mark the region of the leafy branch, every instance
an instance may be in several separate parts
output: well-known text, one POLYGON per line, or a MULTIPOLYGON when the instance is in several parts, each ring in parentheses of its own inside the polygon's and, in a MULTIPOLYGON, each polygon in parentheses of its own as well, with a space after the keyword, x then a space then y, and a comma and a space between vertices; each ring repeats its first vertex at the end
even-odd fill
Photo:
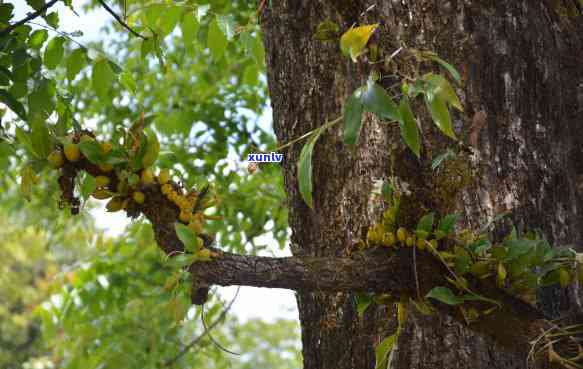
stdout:
POLYGON ((36 11, 31 13, 24 18, 8 26, 1 30, 0 31, 0 38, 8 34, 15 29, 20 26, 40 16, 48 9, 57 3, 60 0, 52 0, 45 4, 36 11))
POLYGON ((133 35, 144 40, 148 39, 147 38, 136 31, 129 26, 112 8, 108 6, 106 2, 103 0, 98 0, 98 1, 103 8, 114 17, 117 22, 121 25, 133 35))

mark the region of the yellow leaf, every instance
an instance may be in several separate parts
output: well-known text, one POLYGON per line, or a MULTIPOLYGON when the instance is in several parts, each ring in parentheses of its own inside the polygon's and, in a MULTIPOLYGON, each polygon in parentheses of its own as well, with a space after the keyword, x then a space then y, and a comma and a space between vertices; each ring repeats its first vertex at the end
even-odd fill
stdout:
POLYGON ((356 27, 351 28, 342 35, 340 41, 340 47, 342 52, 346 55, 350 55, 353 61, 356 62, 357 57, 363 54, 369 39, 378 26, 378 24, 374 24, 372 25, 368 25, 356 27))

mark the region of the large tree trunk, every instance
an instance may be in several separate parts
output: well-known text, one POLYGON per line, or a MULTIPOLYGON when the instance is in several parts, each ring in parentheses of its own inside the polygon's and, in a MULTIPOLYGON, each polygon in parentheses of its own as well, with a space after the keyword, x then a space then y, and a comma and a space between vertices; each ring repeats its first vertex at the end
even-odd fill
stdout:
MULTIPOLYGON (((427 168, 431 158, 441 152, 447 143, 432 130, 427 119, 422 122, 425 142, 422 162, 418 162, 398 143, 396 175, 413 185, 414 199, 410 205, 415 215, 430 208, 442 214, 454 210, 464 214, 464 225, 477 228, 502 211, 511 210, 513 223, 524 229, 540 229, 554 243, 580 243, 583 239, 583 196, 576 176, 583 176, 583 67, 583 21, 576 0, 440 1, 353 1, 277 0, 264 8, 261 17, 267 54, 268 79, 273 108, 274 128, 279 141, 283 143, 300 136, 340 115, 344 101, 354 89, 365 83, 370 66, 354 63, 341 55, 337 42, 313 41, 312 36, 319 23, 329 18, 345 30, 355 23, 381 23, 374 40, 389 54, 404 42, 408 47, 435 51, 462 71, 464 86, 459 90, 467 112, 455 118, 459 136, 469 136, 479 151, 479 170, 471 184, 458 196, 436 198, 430 189, 439 190, 436 176, 427 168)), ((356 153, 343 146, 339 127, 329 130, 320 139, 314 151, 314 210, 308 208, 299 195, 296 168, 301 145, 296 145, 285 153, 283 169, 289 202, 293 254, 300 256, 339 256, 345 254, 351 245, 363 236, 382 210, 370 194, 374 179, 388 177, 390 147, 401 141, 396 130, 367 115, 356 153)), ((356 313, 354 296, 349 293, 299 292, 298 297, 305 369, 374 368, 374 345, 394 330, 393 311, 378 307, 369 310, 361 320, 356 313)), ((398 368, 524 368, 527 359, 445 317, 424 317, 411 312, 411 318, 394 354, 391 367, 398 368)), ((544 309, 550 316, 575 312, 580 304, 575 293, 554 290, 545 292, 544 309)))

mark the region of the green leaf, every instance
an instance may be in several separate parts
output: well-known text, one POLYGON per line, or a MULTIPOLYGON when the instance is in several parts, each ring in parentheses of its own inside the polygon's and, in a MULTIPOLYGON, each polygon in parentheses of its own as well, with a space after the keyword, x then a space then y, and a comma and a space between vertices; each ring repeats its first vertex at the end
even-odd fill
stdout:
POLYGON ((67 78, 69 81, 73 81, 77 75, 87 64, 87 51, 83 48, 80 48, 73 50, 67 59, 67 78))
POLYGON ((464 303, 464 299, 457 296, 447 287, 435 287, 425 296, 434 299, 449 305, 456 305, 464 303))
POLYGON ((48 38, 48 31, 43 29, 39 30, 36 30, 29 36, 28 45, 30 48, 37 49, 37 50, 41 48, 44 43, 48 38))
POLYGON ((356 293, 355 295, 357 308, 357 312, 360 318, 363 314, 373 301, 372 297, 370 295, 362 293, 356 293))
POLYGON ((183 224, 176 222, 175 225, 175 230, 178 237, 183 244, 185 249, 186 250, 195 254, 200 250, 200 245, 197 236, 194 231, 187 226, 183 224))
POLYGON ((17 115, 20 119, 25 120, 27 119, 27 115, 24 106, 9 92, 5 90, 0 90, 0 102, 4 103, 8 107, 17 115))
POLYGON ((166 36, 172 32, 178 23, 184 11, 184 7, 167 5, 168 4, 154 4, 149 6, 145 12, 145 21, 148 27, 150 28, 162 38, 166 36))
POLYGON ((401 119, 399 119, 400 130, 401 136, 406 145, 409 147, 418 158, 420 157, 421 141, 419 132, 415 118, 410 105, 409 100, 407 96, 403 96, 400 103, 399 107, 399 111, 401 119))
POLYGON ((104 101, 110 102, 112 98, 109 94, 109 91, 115 79, 115 76, 107 59, 100 59, 95 62, 93 66, 92 77, 92 86, 98 97, 104 101))
POLYGON ((150 37, 142 41, 140 50, 141 54, 141 58, 144 59, 146 58, 148 54, 156 52, 155 51, 157 39, 154 35, 154 37, 150 37))
POLYGON ((87 159, 91 162, 95 164, 102 164, 103 160, 103 153, 101 147, 97 141, 93 140, 86 140, 78 144, 80 150, 87 159))
POLYGON ((56 92, 54 81, 43 79, 37 85, 33 92, 30 93, 28 97, 29 115, 29 119, 31 116, 38 115, 47 119, 54 110, 54 104, 53 97, 56 92))
POLYGON ((43 159, 48 157, 48 156, 52 151, 53 148, 52 141, 48 128, 45 121, 39 117, 35 117, 31 123, 32 128, 31 133, 31 140, 32 146, 38 157, 43 159))
POLYGON ((394 121, 400 121, 401 117, 398 108, 385 90, 381 86, 369 79, 367 84, 359 89, 360 98, 366 112, 367 111, 375 113, 378 117, 394 121))
POLYGON ((528 240, 530 239, 519 238, 521 239, 511 239, 503 241, 503 246, 507 248, 507 252, 504 259, 505 262, 511 261, 525 254, 530 253, 533 249, 538 243, 538 241, 528 240))
POLYGON ((359 136, 362 125, 363 105, 355 92, 349 96, 345 103, 343 113, 343 123, 344 121, 343 133, 344 143, 351 146, 355 146, 359 136))
POLYGON ((30 135, 21 128, 17 126, 15 129, 15 133, 18 140, 21 145, 24 146, 28 153, 33 156, 37 157, 37 155, 33 147, 30 135))
POLYGON ((228 39, 219 26, 217 18, 215 18, 210 24, 209 26, 207 42, 207 46, 209 49, 214 60, 216 61, 220 60, 223 56, 225 52, 228 45, 228 39))
POLYGON ((465 274, 469 272, 470 271, 471 263, 471 259, 467 253, 468 252, 457 255, 456 256, 454 260, 454 267, 456 274, 460 275, 460 276, 465 274))
POLYGON ((314 146, 324 129, 320 127, 313 132, 301 151, 298 163, 298 177, 300 194, 306 203, 310 208, 313 208, 313 201, 312 192, 313 188, 312 181, 312 158, 314 146))
POLYGON ((456 222, 459 216, 456 214, 448 214, 440 220, 436 232, 436 239, 439 240, 445 237, 450 234, 453 230, 456 222))
POLYGON ((453 66, 437 56, 438 55, 431 53, 433 54, 425 55, 428 59, 429 59, 434 61, 441 65, 444 69, 445 68, 455 81, 459 84, 461 84, 461 78, 459 73, 453 66))
POLYGON ((86 174, 84 179, 81 184, 80 188, 80 192, 83 199, 87 199, 96 189, 96 181, 94 177, 88 174, 86 174))
POLYGON ((45 50, 43 59, 46 69, 54 69, 58 66, 62 59, 64 54, 64 46, 65 38, 58 36, 60 37, 54 37, 48 44, 45 50))
POLYGON ((6 170, 10 164, 10 157, 15 155, 15 151, 13 147, 8 142, 4 141, 0 141, 0 170, 6 170))
POLYGON ((444 100, 436 94, 430 101, 429 96, 425 95, 425 99, 429 110, 433 120, 436 126, 447 136, 453 139, 456 139, 455 133, 453 131, 451 119, 449 111, 447 106, 444 100))
POLYGON ((243 75, 243 83, 247 85, 254 86, 258 84, 259 82, 259 71, 257 65, 256 66, 254 62, 253 64, 249 64, 245 69, 243 75))
POLYGON ((365 48, 371 36, 378 26, 378 24, 371 24, 373 25, 368 25, 356 27, 351 28, 342 35, 340 39, 340 46, 342 53, 346 55, 350 55, 351 59, 356 63, 358 56, 362 55, 365 51, 365 48))
POLYGON ((147 135, 147 142, 144 154, 142 158, 142 164, 145 168, 149 167, 155 163, 158 157, 160 150, 160 144, 155 133, 151 132, 147 135))
POLYGON ((175 256, 168 259, 168 263, 172 268, 177 269, 181 269, 190 265, 195 261, 196 261, 196 255, 190 254, 180 254, 175 256))
POLYGON ((182 21, 180 25, 183 37, 183 41, 186 49, 191 50, 196 41, 199 28, 199 24, 195 17, 190 13, 186 13, 184 16, 182 21))
POLYGON ((430 213, 423 216, 418 223, 416 229, 416 231, 424 231, 428 233, 431 232, 433 226, 434 220, 434 213, 430 213))
POLYGON ((376 346, 375 351, 375 359, 376 357, 375 369, 387 369, 389 355, 398 339, 398 333, 396 333, 384 339, 376 346))
POLYGON ((6 24, 10 21, 13 16, 13 13, 14 5, 13 5, 9 3, 2 3, 4 4, 0 4, 0 23, 6 24))
POLYGON ((59 27, 59 17, 57 12, 52 12, 47 15, 44 18, 47 23, 47 24, 56 29, 59 27))
POLYGON ((130 92, 135 95, 137 90, 137 85, 134 79, 129 71, 124 71, 120 76, 120 83, 130 92))
POLYGON ((438 96, 446 102, 458 110, 463 112, 463 107, 459 98, 455 92, 449 81, 440 75, 436 75, 432 73, 429 73, 422 78, 429 84, 433 96, 438 96))

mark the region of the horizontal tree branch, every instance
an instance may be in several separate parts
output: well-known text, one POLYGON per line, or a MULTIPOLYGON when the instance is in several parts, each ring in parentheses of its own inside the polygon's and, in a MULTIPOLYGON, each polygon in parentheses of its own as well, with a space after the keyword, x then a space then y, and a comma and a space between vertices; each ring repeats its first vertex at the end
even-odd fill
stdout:
MULTIPOLYGON (((210 261, 193 263, 190 268, 194 282, 191 300, 196 304, 203 304, 206 300, 209 288, 213 285, 227 286, 231 285, 289 289, 297 291, 320 293, 344 293, 365 292, 391 295, 397 301, 401 295, 424 296, 436 286, 451 286, 445 277, 451 276, 443 264, 428 252, 417 252, 414 265, 413 248, 397 249, 378 247, 355 252, 350 257, 326 257, 296 256, 280 258, 240 255, 212 249, 219 255, 210 261)), ((467 325, 470 329, 490 335, 509 349, 527 354, 530 348, 530 341, 539 335, 546 323, 544 315, 532 306, 521 300, 509 295, 488 281, 480 281, 470 278, 469 287, 473 292, 497 301, 500 307, 488 312, 495 305, 482 301, 467 301, 462 305, 466 309, 473 308, 482 313, 477 320, 467 325)), ((168 256, 183 252, 183 246, 176 234, 174 226, 179 214, 178 208, 163 196, 157 185, 144 189, 147 201, 127 214, 143 213, 152 224, 157 244, 168 256)), ((447 305, 432 300, 433 306, 442 314, 449 315, 461 322, 466 322, 460 307, 447 305)), ((207 239, 206 248, 211 246, 207 239)))
MULTIPOLYGON (((412 249, 408 248, 396 250, 380 248, 354 253, 351 257, 288 257, 278 258, 240 255, 229 253, 221 253, 215 260, 194 263, 190 269, 197 287, 205 289, 213 285, 227 286, 236 285, 331 293, 370 292, 378 294, 390 294, 397 302, 400 295, 405 294, 413 297, 417 295, 413 264, 412 249)), ((469 324, 469 328, 492 336, 501 343, 514 350, 528 352, 530 340, 538 334, 544 318, 542 313, 530 305, 507 294, 494 286, 480 283, 470 286, 472 290, 500 303, 500 307, 486 315, 482 315, 476 322, 469 324)), ((423 297, 435 286, 451 286, 445 278, 448 272, 435 258, 427 253, 417 253, 416 258, 419 283, 419 292, 423 297)), ((465 322, 461 309, 432 301, 439 312, 449 315, 460 321, 465 322)), ((473 307, 482 312, 492 308, 493 304, 482 301, 469 301, 463 304, 465 309, 473 307)))

